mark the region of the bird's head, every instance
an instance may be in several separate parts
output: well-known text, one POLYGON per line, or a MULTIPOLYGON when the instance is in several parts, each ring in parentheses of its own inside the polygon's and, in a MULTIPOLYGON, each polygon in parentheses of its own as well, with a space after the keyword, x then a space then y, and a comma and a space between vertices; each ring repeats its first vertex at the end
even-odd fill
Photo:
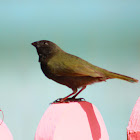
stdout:
POLYGON ((61 50, 56 44, 50 41, 44 40, 40 40, 42 41, 37 41, 32 43, 32 44, 37 50, 39 56, 50 57, 56 53, 56 52, 61 50))

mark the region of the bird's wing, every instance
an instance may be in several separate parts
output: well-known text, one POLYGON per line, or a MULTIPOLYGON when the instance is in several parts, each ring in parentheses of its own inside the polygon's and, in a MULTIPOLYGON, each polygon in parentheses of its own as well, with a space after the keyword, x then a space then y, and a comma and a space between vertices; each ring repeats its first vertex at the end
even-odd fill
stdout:
POLYGON ((52 73, 58 76, 85 76, 98 77, 102 77, 104 76, 103 73, 98 71, 96 66, 95 66, 80 58, 72 55, 67 54, 67 56, 63 55, 60 57, 55 57, 51 59, 52 60, 48 62, 48 66, 52 73), (80 61, 78 60, 81 59, 80 61))

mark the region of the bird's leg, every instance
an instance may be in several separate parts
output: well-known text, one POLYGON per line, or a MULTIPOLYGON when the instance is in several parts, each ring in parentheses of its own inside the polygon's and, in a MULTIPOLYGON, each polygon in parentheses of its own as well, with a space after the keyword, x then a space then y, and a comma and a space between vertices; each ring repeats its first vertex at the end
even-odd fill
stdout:
POLYGON ((73 93, 69 94, 69 95, 63 98, 61 98, 54 101, 53 103, 67 103, 67 102, 77 102, 78 101, 79 102, 79 101, 84 101, 85 99, 84 98, 78 98, 78 99, 75 99, 78 94, 82 92, 86 88, 86 86, 83 86, 82 89, 81 88, 79 92, 77 92, 77 89, 73 89, 73 93), (68 98, 73 95, 74 95, 72 98, 68 98), (74 94, 75 94, 75 95, 74 94))
POLYGON ((73 89, 73 92, 67 96, 63 98, 60 98, 54 101, 53 103, 57 103, 70 102, 71 97, 70 99, 69 97, 71 96, 75 94, 76 94, 77 90, 78 89, 73 89))
POLYGON ((74 95, 77 91, 77 89, 73 89, 73 93, 72 93, 65 97, 60 100, 60 103, 65 102, 70 96, 74 95))
POLYGON ((77 95, 83 91, 86 87, 87 86, 83 86, 81 90, 72 97, 72 99, 75 99, 77 95))

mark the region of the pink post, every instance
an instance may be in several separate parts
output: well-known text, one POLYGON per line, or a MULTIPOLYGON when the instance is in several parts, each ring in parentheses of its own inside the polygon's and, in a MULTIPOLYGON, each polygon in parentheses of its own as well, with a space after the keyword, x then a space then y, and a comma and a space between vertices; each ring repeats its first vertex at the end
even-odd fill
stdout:
POLYGON ((134 107, 130 117, 129 123, 127 129, 127 140, 140 140, 140 97, 139 97, 134 107))
POLYGON ((8 128, 4 122, 2 122, 2 120, 0 119, 0 123, 2 124, 0 125, 0 140, 13 140, 12 134, 11 134, 10 130, 8 128), (2 123, 1 122, 2 122, 2 123))
POLYGON ((96 107, 92 104, 88 102, 84 101, 80 101, 82 102, 76 102, 52 104, 46 111, 41 119, 36 132, 35 136, 35 140, 109 140, 109 137, 102 117, 100 113, 96 107))

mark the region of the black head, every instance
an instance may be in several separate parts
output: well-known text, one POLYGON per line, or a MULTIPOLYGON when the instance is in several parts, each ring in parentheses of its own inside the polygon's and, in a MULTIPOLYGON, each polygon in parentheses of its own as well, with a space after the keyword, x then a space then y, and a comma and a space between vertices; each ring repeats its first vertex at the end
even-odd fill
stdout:
POLYGON ((50 41, 44 40, 40 40, 42 41, 37 41, 32 43, 33 46, 37 49, 38 55, 42 55, 46 57, 48 57, 52 55, 59 50, 61 50, 56 44, 50 41))
POLYGON ((39 41, 34 42, 31 44, 37 48, 41 48, 55 45, 56 44, 50 41, 45 40, 41 40, 39 41))

